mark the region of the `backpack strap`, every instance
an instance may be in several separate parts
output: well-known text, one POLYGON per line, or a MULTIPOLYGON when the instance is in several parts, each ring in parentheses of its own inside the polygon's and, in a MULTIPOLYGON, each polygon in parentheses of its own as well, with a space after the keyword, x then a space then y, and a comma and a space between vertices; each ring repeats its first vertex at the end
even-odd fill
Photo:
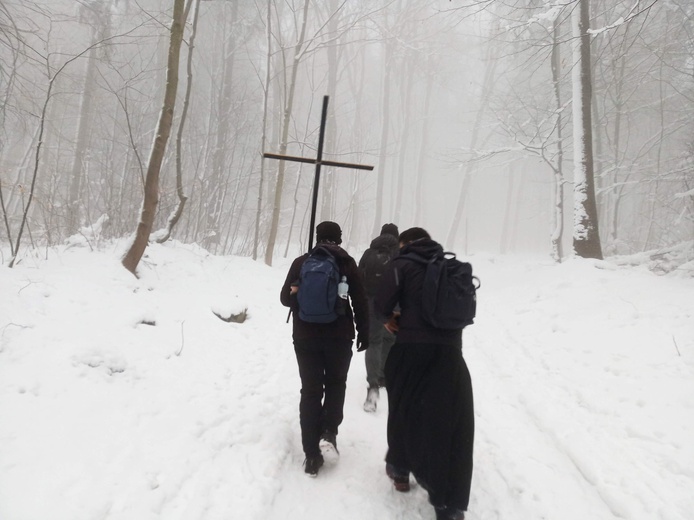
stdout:
POLYGON ((327 248, 321 245, 316 245, 313 250, 309 254, 309 256, 313 256, 316 253, 332 258, 335 262, 339 270, 341 276, 343 275, 344 267, 342 258, 335 254, 327 248))

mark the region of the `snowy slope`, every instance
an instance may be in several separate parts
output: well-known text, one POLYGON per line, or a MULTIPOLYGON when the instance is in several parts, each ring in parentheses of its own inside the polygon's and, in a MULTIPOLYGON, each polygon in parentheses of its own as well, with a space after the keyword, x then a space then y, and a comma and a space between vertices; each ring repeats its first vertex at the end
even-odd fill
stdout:
MULTIPOLYGON (((360 410, 366 388, 363 355, 355 353, 349 379, 344 423, 339 436, 340 461, 325 468, 316 480, 304 477, 298 421, 299 379, 291 343, 291 328, 278 298, 289 260, 272 269, 248 259, 212 256, 202 249, 175 243, 148 247, 141 280, 135 279, 118 264, 118 243, 95 253, 80 247, 49 251, 47 259, 27 258, 14 269, 0 269, 0 520, 296 519, 434 519, 433 511, 420 487, 407 494, 394 493, 384 473, 386 402, 382 399, 374 416, 360 410), (224 315, 248 308, 249 319, 243 324, 222 322, 212 312, 224 315)), ((475 470, 469 519, 651 519, 686 520, 694 517, 694 278, 655 275, 640 267, 617 267, 607 262, 575 260, 557 266, 542 258, 477 256, 471 259, 482 282, 477 323, 465 331, 464 351, 473 379, 477 420, 475 470)))

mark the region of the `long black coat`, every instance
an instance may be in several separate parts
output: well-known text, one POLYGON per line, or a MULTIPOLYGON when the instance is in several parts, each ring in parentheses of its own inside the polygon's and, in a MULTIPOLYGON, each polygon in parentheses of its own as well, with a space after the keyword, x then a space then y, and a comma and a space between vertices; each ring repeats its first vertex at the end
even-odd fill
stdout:
POLYGON ((402 257, 410 251, 428 259, 443 252, 441 246, 432 240, 422 239, 408 244, 392 262, 375 298, 376 310, 382 320, 386 321, 399 303, 401 314, 396 342, 389 354, 385 367, 385 375, 389 408, 387 433, 389 446, 386 461, 402 472, 411 472, 423 488, 428 490, 430 501, 435 506, 466 511, 470 499, 473 459, 474 427, 474 410, 471 378, 462 353, 462 329, 454 330, 435 329, 423 321, 421 314, 422 291, 426 266, 402 257))

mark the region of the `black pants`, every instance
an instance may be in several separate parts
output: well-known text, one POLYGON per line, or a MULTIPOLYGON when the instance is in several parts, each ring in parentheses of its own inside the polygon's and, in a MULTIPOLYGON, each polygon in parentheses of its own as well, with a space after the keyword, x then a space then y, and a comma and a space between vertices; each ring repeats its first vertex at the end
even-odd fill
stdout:
POLYGON ((386 385, 388 391, 389 413, 387 429, 388 447, 386 462, 405 472, 411 472, 423 488, 428 491, 430 502, 436 507, 451 507, 466 511, 469 502, 472 473, 474 430, 473 395, 470 375, 459 347, 431 344, 397 344, 392 348, 385 367, 386 385))
POLYGON ((325 339, 293 340, 301 379, 300 420, 303 448, 306 456, 314 456, 320 453, 319 444, 321 433, 327 430, 337 434, 339 426, 342 422, 347 376, 352 356, 352 339, 325 339))

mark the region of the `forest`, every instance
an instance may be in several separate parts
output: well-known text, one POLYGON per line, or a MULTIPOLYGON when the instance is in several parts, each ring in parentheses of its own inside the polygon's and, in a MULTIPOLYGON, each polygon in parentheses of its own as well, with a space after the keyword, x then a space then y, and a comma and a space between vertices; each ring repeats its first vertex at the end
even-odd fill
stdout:
POLYGON ((373 172, 323 166, 316 219, 337 221, 343 228, 346 247, 366 245, 385 222, 424 227, 447 248, 462 253, 541 253, 557 261, 574 256, 590 258, 683 250, 694 256, 694 4, 689 0, 368 0, 2 0, 0 10, 0 262, 11 267, 27 252, 83 239, 95 249, 102 240, 132 236, 132 247, 122 262, 133 272, 148 241, 176 240, 198 244, 215 254, 248 256, 268 263, 307 248, 314 165, 263 158, 263 152, 316 158, 322 101, 329 96, 323 159, 375 166, 373 172))

